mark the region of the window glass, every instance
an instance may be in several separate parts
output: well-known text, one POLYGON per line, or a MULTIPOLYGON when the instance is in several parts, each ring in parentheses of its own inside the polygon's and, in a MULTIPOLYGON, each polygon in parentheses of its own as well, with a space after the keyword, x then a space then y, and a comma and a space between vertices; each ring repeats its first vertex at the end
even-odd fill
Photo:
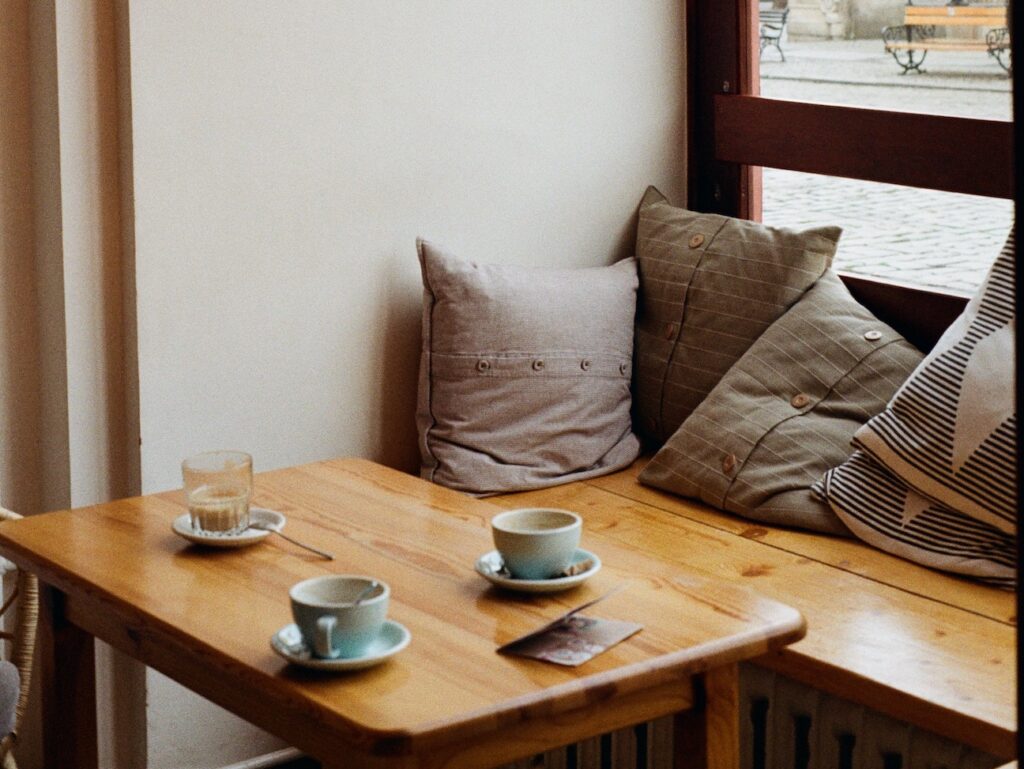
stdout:
MULTIPOLYGON (((761 24, 760 93, 769 98, 1008 121, 1012 119, 1011 81, 1006 69, 1010 64, 1007 38, 999 30, 1005 25, 1006 3, 996 0, 917 0, 910 6, 903 0, 773 0, 760 3, 761 24), (919 21, 908 30, 904 21, 919 21)), ((799 227, 836 223, 845 229, 835 263, 838 269, 916 284, 971 291, 978 285, 1005 239, 1012 219, 1012 201, 963 195, 764 168, 763 185, 763 220, 770 224, 799 227)))
POLYGON ((764 168, 763 221, 768 225, 802 228, 836 224, 844 229, 834 262, 836 269, 908 283, 971 292, 978 286, 1005 241, 1013 219, 1013 201, 764 168))
POLYGON ((761 95, 774 98, 991 119, 1011 120, 1011 81, 1001 63, 1009 65, 1008 36, 1002 37, 1007 9, 1003 3, 960 0, 947 4, 938 0, 917 0, 911 7, 901 0, 775 0, 761 3, 761 95), (908 12, 921 22, 939 21, 945 24, 918 24, 902 25, 908 12), (886 27, 891 52, 887 53, 881 30, 886 27), (904 65, 917 67, 905 73, 904 65))

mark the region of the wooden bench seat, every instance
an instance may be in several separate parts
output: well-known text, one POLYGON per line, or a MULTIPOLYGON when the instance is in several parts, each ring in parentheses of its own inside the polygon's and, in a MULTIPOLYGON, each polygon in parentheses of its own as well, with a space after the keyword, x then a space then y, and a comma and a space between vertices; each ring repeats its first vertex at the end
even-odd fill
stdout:
POLYGON ((994 58, 1007 73, 1011 73, 1010 56, 1010 44, 1006 7, 989 5, 969 6, 948 5, 936 6, 923 6, 907 5, 904 14, 904 24, 884 27, 882 33, 886 52, 891 54, 902 68, 901 75, 911 71, 921 72, 921 66, 929 50, 953 51, 984 51, 994 58), (943 37, 936 34, 939 27, 970 30, 978 28, 989 28, 985 37, 943 37))
POLYGON ((1016 754, 1015 665, 1015 595, 921 567, 854 541, 762 525, 639 484, 637 477, 645 459, 627 469, 604 477, 541 490, 495 497, 492 501, 504 507, 549 506, 573 509, 584 515, 586 545, 599 553, 601 539, 609 538, 671 558, 700 576, 749 584, 751 588, 798 608, 809 623, 806 639, 758 663, 812 687, 1007 760, 1016 754))

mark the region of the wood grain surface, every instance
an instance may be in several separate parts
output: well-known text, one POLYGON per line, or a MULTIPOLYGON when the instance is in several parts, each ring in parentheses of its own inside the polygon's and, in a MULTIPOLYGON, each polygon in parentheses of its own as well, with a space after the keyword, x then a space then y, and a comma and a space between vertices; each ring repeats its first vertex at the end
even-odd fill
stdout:
POLYGON ((499 591, 473 572, 474 559, 493 547, 487 522, 500 508, 363 460, 336 460, 257 475, 253 503, 285 513, 288 533, 336 553, 329 563, 272 536, 254 547, 217 551, 190 545, 171 532, 171 521, 186 510, 180 491, 39 516, 0 525, 0 551, 66 594, 65 615, 70 621, 332 765, 355 751, 392 765, 459 767, 526 756, 569 741, 686 708, 692 703, 690 676, 773 651, 803 636, 804 622, 798 611, 729 580, 710 579, 706 569, 689 569, 665 543, 604 537, 601 529, 622 525, 624 533, 637 527, 631 511, 616 522, 614 509, 588 520, 581 544, 600 553, 605 568, 583 586, 561 595, 523 596, 499 591), (357 673, 336 676, 291 667, 270 651, 269 636, 291 621, 287 589, 304 578, 331 573, 367 574, 388 581, 392 590, 390 617, 410 628, 413 643, 386 664, 357 673), (644 624, 643 631, 577 669, 495 654, 495 647, 620 584, 626 588, 586 613, 644 624))
POLYGON ((636 480, 644 460, 631 468, 609 476, 544 490, 492 498, 503 507, 538 506, 564 507, 581 512, 597 553, 610 541, 675 562, 681 569, 718 582, 748 586, 798 608, 808 620, 808 633, 802 641, 759 661, 805 683, 1009 759, 1016 754, 1015 595, 921 567, 851 540, 758 524, 639 484, 636 480))

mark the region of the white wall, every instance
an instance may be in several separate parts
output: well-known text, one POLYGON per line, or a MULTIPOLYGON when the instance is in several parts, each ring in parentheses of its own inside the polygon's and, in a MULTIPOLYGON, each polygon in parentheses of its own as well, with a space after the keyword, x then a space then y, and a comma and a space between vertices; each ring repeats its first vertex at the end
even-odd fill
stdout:
MULTIPOLYGON (((375 0, 167 2, 135 0, 130 15, 140 411, 143 491, 179 486, 179 460, 189 452, 222 446, 252 450, 259 470, 352 453, 415 470, 414 412, 421 290, 413 240, 422 234, 479 261, 574 265, 604 264, 629 253, 636 205, 649 182, 682 202, 684 179, 684 67, 682 1, 623 3, 616 0, 375 0)), ((168 681, 150 676, 150 767, 212 766, 242 757, 249 739, 239 724, 208 728, 168 681), (195 747, 196 763, 173 751, 182 743, 195 747)))
POLYGON ((420 291, 413 239, 421 233, 475 259, 590 265, 628 253, 634 210, 646 184, 656 181, 679 200, 683 182, 683 33, 679 0, 639 3, 533 0, 449 0, 144 2, 131 6, 131 51, 143 489, 147 491, 179 485, 178 460, 188 452, 216 446, 249 447, 263 469, 344 454, 360 454, 408 468, 415 465, 413 422, 420 291))

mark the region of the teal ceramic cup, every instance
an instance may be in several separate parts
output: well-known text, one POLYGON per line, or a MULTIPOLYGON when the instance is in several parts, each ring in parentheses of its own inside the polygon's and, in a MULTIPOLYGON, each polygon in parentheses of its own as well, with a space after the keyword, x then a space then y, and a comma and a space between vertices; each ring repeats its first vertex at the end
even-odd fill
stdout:
POLYGON ((537 580, 556 577, 570 565, 580 540, 582 520, 576 513, 564 510, 547 508, 526 508, 507 511, 491 519, 493 539, 505 565, 514 578, 537 580))
POLYGON ((293 586, 289 592, 293 617, 306 643, 318 658, 351 658, 361 656, 379 635, 386 619, 390 593, 389 585, 369 577, 354 575, 329 575, 308 579, 293 586), (364 596, 357 606, 355 602, 360 596, 364 596))

